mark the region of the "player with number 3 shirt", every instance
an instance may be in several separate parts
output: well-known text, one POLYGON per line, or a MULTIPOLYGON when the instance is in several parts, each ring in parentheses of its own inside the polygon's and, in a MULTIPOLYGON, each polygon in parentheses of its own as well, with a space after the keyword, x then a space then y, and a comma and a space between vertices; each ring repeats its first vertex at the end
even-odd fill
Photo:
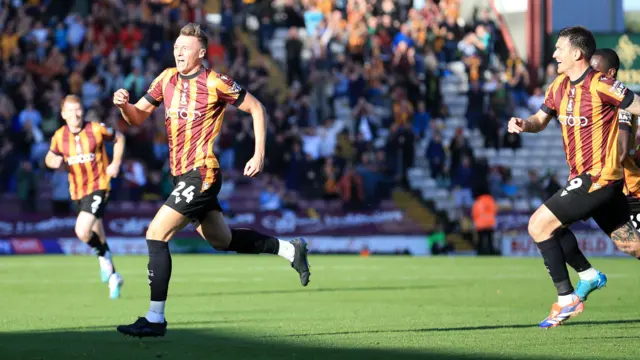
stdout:
POLYGON ((108 283, 111 298, 119 298, 123 281, 119 274, 115 271, 106 239, 102 219, 108 199, 110 187, 109 183, 111 178, 118 175, 124 149, 125 140, 124 136, 105 124, 94 122, 85 122, 82 117, 83 111, 80 99, 76 96, 70 95, 65 97, 61 105, 62 116, 66 123, 53 135, 49 151, 45 158, 45 163, 49 168, 56 169, 65 164, 69 174, 70 191, 71 199, 75 201, 79 212, 75 227, 77 237, 94 249, 99 261, 102 281, 108 283), (105 146, 106 141, 115 141, 113 160, 110 165, 105 146))

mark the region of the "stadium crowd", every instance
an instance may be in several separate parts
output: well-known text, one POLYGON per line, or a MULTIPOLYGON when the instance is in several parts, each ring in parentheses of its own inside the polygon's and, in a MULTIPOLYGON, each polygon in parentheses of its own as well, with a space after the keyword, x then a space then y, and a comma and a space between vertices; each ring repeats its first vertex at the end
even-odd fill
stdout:
MULTIPOLYGON (((50 136, 63 122, 59 115, 61 98, 69 92, 81 96, 87 120, 106 122, 127 135, 127 148, 121 176, 112 182, 114 199, 164 199, 171 190, 163 109, 158 110, 142 127, 128 127, 110 101, 114 90, 128 88, 134 100, 142 96, 161 69, 173 65, 172 45, 181 26, 190 21, 203 23, 211 36, 205 63, 214 69, 230 76, 262 100, 270 117, 266 169, 267 185, 259 200, 263 210, 285 207, 298 195, 308 198, 341 199, 348 209, 374 208, 396 185, 408 187, 407 170, 413 165, 417 140, 428 138, 426 154, 432 175, 445 187, 472 188, 480 178, 497 196, 516 191, 510 184, 508 169, 488 169, 477 162, 461 130, 449 144, 443 143, 440 131, 449 113, 441 98, 440 78, 451 75, 447 63, 463 61, 470 83, 467 117, 469 128, 480 128, 488 146, 518 148, 520 141, 517 135, 505 135, 506 122, 516 106, 537 107, 542 90, 537 88, 529 98, 527 72, 523 62, 514 54, 507 55, 498 29, 486 9, 480 9, 474 21, 464 25, 459 16, 460 0, 393 1, 389 0, 219 1, 92 1, 90 8, 44 0, 0 0, 0 65, 4 74, 0 88, 0 192, 17 192, 26 205, 25 210, 35 211, 40 179, 51 179, 54 202, 63 212, 68 201, 68 185, 64 169, 52 173, 43 169, 43 159, 48 150, 50 136), (285 46, 286 60, 282 67, 282 87, 267 86, 275 81, 270 42, 278 29, 289 29, 285 46), (235 35, 238 28, 248 33, 263 54, 252 61, 249 47, 235 35), (208 23, 206 6, 219 9, 219 17, 208 23)), ((227 114, 215 151, 226 174, 242 168, 251 155, 253 137, 250 116, 231 109, 227 114)))

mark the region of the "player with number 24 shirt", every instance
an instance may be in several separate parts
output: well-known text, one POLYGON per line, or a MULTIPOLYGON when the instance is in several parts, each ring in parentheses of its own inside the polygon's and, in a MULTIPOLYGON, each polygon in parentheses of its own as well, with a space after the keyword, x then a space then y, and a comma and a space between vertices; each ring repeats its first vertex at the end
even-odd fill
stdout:
POLYGON ((133 324, 117 326, 117 330, 126 335, 139 337, 164 336, 168 327, 164 312, 172 266, 168 243, 172 236, 191 221, 203 238, 218 250, 249 254, 267 253, 281 256, 289 261, 291 265, 299 274, 301 285, 306 286, 309 282, 310 273, 307 258, 307 245, 304 239, 285 241, 247 229, 231 229, 226 225, 217 197, 222 181, 218 162, 213 152, 213 143, 220 130, 227 104, 251 114, 254 122, 255 142, 255 153, 245 167, 244 175, 254 177, 260 173, 263 167, 265 151, 266 129, 264 107, 258 100, 230 78, 203 66, 202 61, 206 53, 208 38, 198 24, 187 24, 182 29, 174 45, 175 68, 166 69, 153 81, 146 95, 135 104, 130 104, 128 91, 122 89, 114 93, 113 103, 119 107, 124 118, 130 125, 139 125, 163 102, 165 107, 165 124, 168 137, 170 166, 176 187, 149 225, 146 238, 149 251, 148 276, 151 293, 149 310, 144 317, 139 317, 133 324))
POLYGON ((83 110, 79 97, 72 95, 65 97, 61 105, 62 116, 66 124, 56 131, 52 138, 50 149, 45 158, 45 163, 50 168, 58 170, 64 163, 69 173, 70 193, 71 199, 75 201, 79 212, 75 227, 75 231, 78 238, 92 247, 97 254, 101 270, 102 281, 108 283, 111 298, 119 298, 123 281, 119 274, 115 271, 106 239, 102 219, 108 199, 110 187, 110 178, 118 176, 124 148, 125 140, 123 135, 103 123, 87 122, 83 121, 83 110), (115 140, 113 160, 111 164, 106 153, 105 142, 115 140))

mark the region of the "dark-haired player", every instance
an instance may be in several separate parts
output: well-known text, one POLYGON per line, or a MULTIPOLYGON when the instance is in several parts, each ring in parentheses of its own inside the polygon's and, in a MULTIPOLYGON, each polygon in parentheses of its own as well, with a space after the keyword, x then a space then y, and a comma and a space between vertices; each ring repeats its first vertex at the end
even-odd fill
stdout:
POLYGON ((288 260, 298 273, 303 287, 308 284, 310 275, 307 257, 307 244, 302 238, 288 242, 247 229, 229 229, 225 222, 217 198, 222 182, 218 161, 213 152, 213 143, 220 130, 226 106, 230 104, 243 111, 250 113, 254 120, 255 143, 254 155, 245 166, 244 175, 254 177, 262 170, 264 161, 266 128, 263 105, 253 96, 227 76, 203 67, 202 61, 206 53, 208 41, 206 34, 195 24, 186 24, 174 44, 174 56, 177 67, 164 70, 152 83, 147 94, 134 105, 129 103, 129 94, 125 89, 118 90, 114 95, 113 101, 129 124, 139 125, 164 101, 165 110, 165 123, 168 136, 170 164, 174 181, 174 190, 149 225, 146 237, 149 251, 148 275, 151 293, 150 307, 145 317, 140 317, 134 324, 118 326, 118 331, 127 335, 142 337, 149 336, 165 336, 167 324, 164 312, 172 266, 168 243, 174 234, 192 221, 203 238, 216 249, 248 254, 276 254, 288 260))
POLYGON ((574 234, 565 227, 575 222, 592 217, 603 231, 615 241, 628 236, 629 231, 638 236, 629 218, 629 209, 624 192, 623 170, 620 160, 620 150, 617 143, 618 135, 618 108, 625 109, 633 114, 640 114, 640 99, 627 89, 625 85, 605 76, 591 68, 590 61, 596 49, 596 43, 593 34, 583 27, 569 27, 560 31, 553 56, 558 63, 559 75, 547 90, 544 103, 539 111, 527 119, 511 118, 507 129, 513 133, 542 131, 553 117, 557 117, 561 127, 567 162, 570 167, 570 179, 566 185, 537 209, 530 219, 528 229, 541 253, 558 293, 558 301, 552 305, 550 315, 539 324, 543 328, 554 327, 583 311, 584 307, 582 300, 575 292, 569 278, 566 263, 579 264, 579 268, 592 268, 583 254, 575 251, 577 244, 574 234))
POLYGON ((111 254, 106 239, 102 220, 108 199, 110 187, 109 183, 111 178, 118 175, 124 149, 125 141, 124 136, 103 123, 87 122, 83 121, 83 109, 79 98, 74 95, 69 95, 64 98, 61 107, 61 114, 66 124, 56 131, 52 138, 50 149, 45 158, 46 165, 50 168, 56 169, 65 164, 69 172, 70 194, 72 200, 76 201, 79 212, 75 227, 75 232, 79 239, 93 248, 98 257, 101 270, 102 281, 108 284, 110 291, 110 297, 114 299, 119 297, 123 281, 113 265, 111 254), (105 146, 105 142, 115 140, 113 159, 110 165, 105 146))
MULTIPOLYGON (((640 211, 639 207, 638 196, 640 192, 640 170, 633 159, 633 153, 636 146, 635 135, 637 131, 637 117, 624 110, 618 110, 618 123, 619 127, 618 142, 620 161, 624 170, 624 185, 623 190, 627 197, 631 213, 631 219, 637 230, 638 226, 634 220, 640 211)), ((567 235, 575 243, 571 248, 571 254, 565 254, 568 264, 576 270, 581 278, 575 292, 584 302, 590 293, 605 286, 607 282, 606 276, 592 267, 587 261, 572 262, 575 258, 582 259, 575 237, 569 234, 563 234, 564 244, 568 243, 567 235)), ((620 63, 617 53, 612 49, 605 48, 596 50, 590 61, 591 67, 605 76, 612 79, 616 79, 620 63)), ((618 231, 618 237, 612 240, 620 250, 636 257, 640 256, 640 243, 633 230, 627 227, 622 231, 618 231)))

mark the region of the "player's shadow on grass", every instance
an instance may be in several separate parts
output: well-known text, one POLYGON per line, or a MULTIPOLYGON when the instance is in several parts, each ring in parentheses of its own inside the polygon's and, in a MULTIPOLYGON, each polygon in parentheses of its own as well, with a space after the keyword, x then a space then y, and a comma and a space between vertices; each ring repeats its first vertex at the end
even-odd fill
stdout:
MULTIPOLYGON (((118 333, 113 328, 109 330, 96 331, 66 330, 54 330, 47 332, 26 332, 0 333, 0 358, 10 360, 70 360, 81 359, 102 360, 189 359, 187 360, 207 359, 249 359, 253 360, 266 359, 323 359, 368 359, 436 359, 447 360, 494 359, 507 359, 508 357, 474 354, 465 355, 436 350, 428 350, 424 352, 365 348, 342 348, 337 344, 323 341, 326 347, 297 340, 269 339, 257 336, 253 338, 237 334, 225 333, 214 330, 170 329, 165 338, 136 339, 125 337, 118 333)), ((542 360, 541 356, 525 358, 532 360, 542 360)), ((374 344, 384 344, 384 338, 374 344)))
POLYGON ((405 290, 428 289, 442 288, 447 286, 437 285, 420 285, 418 286, 381 286, 359 287, 320 288, 314 288, 314 287, 302 289, 298 288, 294 289, 258 290, 236 291, 217 291, 193 293, 180 293, 170 295, 173 297, 193 297, 210 296, 233 295, 258 295, 281 294, 300 294, 308 292, 349 292, 372 291, 400 291, 405 290))
MULTIPOLYGON (((506 324, 502 325, 488 325, 478 326, 456 327, 443 327, 425 328, 403 329, 391 329, 387 330, 383 329, 377 330, 351 331, 328 332, 299 334, 277 335, 269 336, 274 338, 283 337, 301 337, 324 336, 334 336, 349 335, 368 334, 391 333, 416 333, 439 332, 448 332, 477 331, 494 330, 511 329, 538 328, 538 324, 506 324)), ((591 321, 565 323, 562 327, 571 326, 606 325, 640 324, 640 319, 634 319, 630 320, 591 321)))

